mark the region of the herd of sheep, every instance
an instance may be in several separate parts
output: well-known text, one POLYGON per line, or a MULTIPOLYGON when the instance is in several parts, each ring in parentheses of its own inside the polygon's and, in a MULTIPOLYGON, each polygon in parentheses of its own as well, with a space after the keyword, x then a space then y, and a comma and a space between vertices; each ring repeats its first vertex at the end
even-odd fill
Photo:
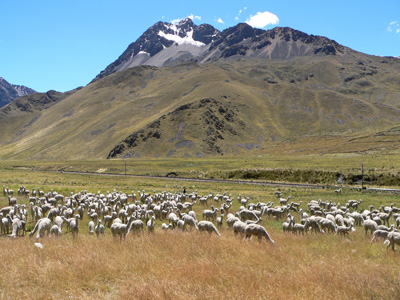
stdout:
MULTIPOLYGON (((312 200, 304 204, 291 201, 291 197, 283 198, 281 192, 274 192, 279 204, 274 201, 251 203, 249 197, 239 196, 234 200, 231 195, 221 194, 201 196, 196 192, 190 194, 163 192, 146 193, 145 191, 138 191, 138 196, 134 191, 130 194, 115 191, 104 194, 100 192, 94 193, 83 191, 65 196, 53 190, 45 194, 40 188, 29 190, 21 185, 15 196, 13 191, 3 185, 3 196, 8 198, 8 205, 0 209, 1 235, 13 237, 24 236, 28 217, 35 225, 29 236, 36 234, 37 239, 46 235, 59 236, 65 233, 71 233, 73 237, 84 230, 90 234, 99 237, 105 236, 105 228, 109 227, 113 236, 123 239, 130 233, 143 232, 146 228, 149 233, 153 233, 157 222, 161 223, 162 230, 190 230, 203 231, 220 236, 221 228, 225 226, 245 239, 250 239, 254 234, 260 241, 264 238, 269 242, 274 243, 265 228, 260 223, 265 217, 283 221, 282 228, 285 233, 302 234, 338 234, 345 237, 359 227, 372 234, 371 242, 382 238, 387 248, 400 244, 400 234, 397 229, 400 225, 400 209, 393 205, 380 207, 376 209, 372 206, 367 209, 360 209, 361 200, 348 200, 344 206, 330 201, 312 200), (233 201, 239 202, 240 208, 235 212, 229 212, 233 201), (90 220, 83 230, 81 222, 86 215, 90 220), (202 211, 201 222, 193 208, 196 204, 198 212, 202 211)), ((335 193, 342 192, 338 189, 335 193)))

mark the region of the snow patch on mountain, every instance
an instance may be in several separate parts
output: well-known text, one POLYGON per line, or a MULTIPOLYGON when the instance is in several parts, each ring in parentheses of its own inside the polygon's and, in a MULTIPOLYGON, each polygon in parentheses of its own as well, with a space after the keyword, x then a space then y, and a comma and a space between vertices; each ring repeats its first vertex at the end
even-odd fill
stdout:
MULTIPOLYGON (((186 33, 186 36, 182 37, 178 36, 180 35, 174 34, 168 34, 162 31, 161 31, 157 34, 161 37, 164 37, 165 39, 173 41, 179 45, 185 44, 189 44, 200 47, 205 45, 204 43, 197 41, 196 42, 193 38, 193 30, 186 33)), ((176 32, 175 33, 179 32, 174 30, 176 32)), ((173 24, 171 27, 174 26, 173 24)))

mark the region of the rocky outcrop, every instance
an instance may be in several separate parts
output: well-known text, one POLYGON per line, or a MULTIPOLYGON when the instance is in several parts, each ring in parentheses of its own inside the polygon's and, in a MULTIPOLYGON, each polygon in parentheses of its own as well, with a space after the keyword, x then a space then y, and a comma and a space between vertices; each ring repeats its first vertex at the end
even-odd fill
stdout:
POLYGON ((32 89, 21 85, 16 85, 8 83, 6 80, 0 77, 0 108, 17 98, 23 96, 35 93, 37 92, 32 89))

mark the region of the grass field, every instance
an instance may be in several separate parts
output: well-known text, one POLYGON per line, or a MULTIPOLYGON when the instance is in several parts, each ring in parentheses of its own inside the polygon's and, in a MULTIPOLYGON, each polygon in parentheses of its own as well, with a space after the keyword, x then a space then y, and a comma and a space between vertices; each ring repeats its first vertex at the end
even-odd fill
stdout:
MULTIPOLYGON (((282 233, 281 221, 266 218, 262 221, 276 245, 263 241, 259 244, 257 240, 244 241, 224 226, 221 230, 222 237, 194 232, 161 231, 158 219, 155 234, 128 235, 125 241, 114 240, 107 228, 105 238, 101 239, 88 235, 88 216, 80 222, 80 235, 74 240, 69 232, 58 238, 45 238, 39 241, 45 246, 42 250, 34 246, 35 238, 0 238, 0 298, 11 299, 237 299, 400 299, 399 277, 400 271, 399 254, 386 250, 381 241, 370 244, 371 234, 366 235, 360 227, 347 238, 331 235, 314 235, 298 236, 282 233)), ((72 162, 27 162, 3 162, 0 171, 0 183, 16 191, 21 184, 30 189, 40 187, 45 193, 53 189, 66 195, 83 190, 96 193, 116 190, 130 193, 136 190, 181 192, 185 186, 189 193, 196 191, 202 196, 211 192, 231 194, 235 199, 239 194, 250 197, 250 202, 278 202, 273 193, 278 187, 272 187, 225 183, 178 181, 170 179, 157 179, 68 174, 30 170, 65 167, 90 171, 102 169, 124 171, 124 161, 72 162)), ((292 195, 295 202, 302 201, 302 207, 312 199, 330 200, 344 204, 348 199, 362 199, 362 210, 373 204, 377 209, 381 204, 399 206, 400 195, 344 190, 342 195, 335 196, 332 189, 281 188, 285 196, 292 195)), ((191 162, 187 160, 137 161, 128 163, 129 170, 144 174, 175 169, 179 172, 194 170, 205 172, 237 168, 239 163, 229 165, 230 160, 215 161, 211 160, 191 162)), ((284 166, 276 157, 268 160, 275 167, 284 166)), ((0 195, 0 208, 8 204, 6 197, 0 195)), ((248 158, 248 162, 253 167, 262 160, 248 158)), ((238 211, 240 204, 235 200, 230 212, 238 211)), ((204 207, 194 206, 199 219, 204 207)), ((344 159, 339 163, 350 169, 350 162, 344 159)), ((333 159, 323 166, 328 170, 333 166, 333 159)), ((299 166, 307 166, 305 160, 299 160, 299 166)), ((26 203, 25 199, 18 197, 20 203, 26 203)), ((28 229, 35 225, 29 221, 28 229)), ((363 160, 356 158, 357 163, 363 160)))

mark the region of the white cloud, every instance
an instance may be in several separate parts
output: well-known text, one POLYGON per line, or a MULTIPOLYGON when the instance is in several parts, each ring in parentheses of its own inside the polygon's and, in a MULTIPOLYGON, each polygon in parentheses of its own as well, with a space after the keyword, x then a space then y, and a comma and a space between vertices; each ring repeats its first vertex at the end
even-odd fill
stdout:
POLYGON ((251 15, 249 19, 245 21, 247 22, 246 23, 253 27, 262 28, 263 28, 270 24, 278 24, 279 22, 279 18, 271 12, 266 11, 264 12, 258 12, 255 16, 251 15))
POLYGON ((223 24, 225 22, 220 18, 218 18, 217 22, 223 24))
POLYGON ((235 18, 236 21, 240 19, 239 18, 242 12, 247 9, 247 7, 243 7, 245 8, 239 10, 237 16, 235 18))
MULTIPOLYGON (((188 16, 185 18, 189 18, 193 20, 200 20, 203 18, 200 16, 196 16, 192 14, 188 16)), ((183 20, 182 18, 177 18, 175 19, 170 21, 170 23, 175 24, 176 24, 183 20)))
POLYGON ((177 19, 171 20, 170 23, 175 24, 179 23, 182 19, 178 18, 177 19))
POLYGON ((195 19, 200 20, 202 19, 201 16, 195 16, 192 14, 187 17, 193 20, 195 19))
POLYGON ((390 32, 396 32, 394 33, 399 34, 400 32, 400 26, 398 21, 392 21, 391 23, 390 21, 388 28, 387 26, 387 31, 390 32))

